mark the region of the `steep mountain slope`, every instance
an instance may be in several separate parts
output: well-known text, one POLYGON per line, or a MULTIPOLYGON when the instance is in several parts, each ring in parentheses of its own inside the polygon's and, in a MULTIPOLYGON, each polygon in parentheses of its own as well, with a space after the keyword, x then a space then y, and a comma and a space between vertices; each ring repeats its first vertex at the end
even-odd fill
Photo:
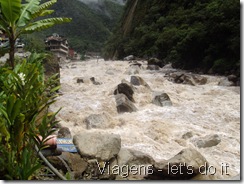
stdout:
MULTIPOLYGON (((77 0, 88 5, 92 4, 97 5, 105 3, 104 2, 104 0, 77 0)), ((125 5, 126 1, 127 0, 109 0, 109 1, 120 4, 121 5, 125 5)))
MULTIPOLYGON (((90 51, 100 51, 100 50, 118 21, 122 13, 124 7, 121 1, 119 4, 117 1, 109 0, 100 0, 97 4, 94 0, 93 5, 88 3, 84 3, 78 0, 60 0, 51 8, 55 10, 55 12, 52 16, 66 17, 70 17, 73 19, 71 23, 54 26, 54 27, 45 31, 38 33, 36 33, 32 36, 28 36, 34 39, 36 38, 40 38, 43 40, 46 36, 55 32, 68 38, 71 47, 79 52, 90 51), (95 5, 97 8, 94 9, 95 5)), ((90 2, 89 0, 85 2, 90 2)))
POLYGON ((152 57, 158 57, 166 62, 172 62, 174 66, 186 69, 196 69, 205 72, 211 71, 218 73, 239 73, 240 59, 240 5, 238 1, 232 0, 228 1, 216 0, 208 0, 204 1, 196 0, 183 0, 179 1, 171 0, 130 0, 127 4, 119 26, 107 43, 104 53, 105 58, 120 59, 131 54, 141 57, 147 58, 152 57))

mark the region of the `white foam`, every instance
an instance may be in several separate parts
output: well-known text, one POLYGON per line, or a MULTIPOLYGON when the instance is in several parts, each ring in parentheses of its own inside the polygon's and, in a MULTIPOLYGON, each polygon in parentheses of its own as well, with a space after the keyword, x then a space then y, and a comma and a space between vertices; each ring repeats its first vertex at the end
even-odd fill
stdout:
MULTIPOLYGON (((169 159, 185 147, 194 147, 193 140, 211 134, 218 134, 221 138, 221 143, 215 147, 197 149, 206 157, 210 164, 228 163, 230 166, 229 170, 230 176, 234 176, 240 172, 240 98, 239 87, 230 87, 216 86, 222 78, 217 76, 206 76, 209 82, 205 85, 194 86, 172 83, 164 78, 163 70, 157 71, 153 71, 141 70, 139 76, 143 78, 154 91, 162 91, 167 93, 173 102, 173 107, 159 107, 150 103, 152 97, 146 89, 138 89, 135 96, 137 112, 127 113, 121 115, 117 114, 113 92, 114 88, 124 79, 130 81, 130 75, 124 74, 130 63, 121 61, 100 61, 92 60, 90 61, 74 63, 77 68, 65 68, 61 70, 61 82, 63 95, 59 97, 57 102, 51 107, 56 110, 60 107, 64 108, 58 115, 67 127, 68 124, 73 134, 83 130, 82 124, 83 118, 92 114, 96 114, 104 112, 110 115, 114 120, 114 126, 102 131, 120 134, 122 141, 122 146, 139 150, 148 154, 157 160, 162 159, 169 159), (103 85, 83 84, 77 84, 74 77, 95 77, 96 81, 101 82, 103 85), (185 140, 181 136, 187 132, 193 132, 193 137, 185 140), (114 75, 105 74, 107 70, 113 71, 114 75), (76 123, 78 126, 72 126, 76 123)), ((216 178, 226 178, 229 176, 222 176, 216 173, 216 178)))

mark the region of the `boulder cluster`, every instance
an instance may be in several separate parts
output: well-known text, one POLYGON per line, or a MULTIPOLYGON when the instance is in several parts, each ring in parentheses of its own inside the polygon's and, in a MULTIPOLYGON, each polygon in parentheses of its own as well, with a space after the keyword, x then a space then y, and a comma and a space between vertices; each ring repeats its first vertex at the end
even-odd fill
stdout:
MULTIPOLYGON (((62 152, 61 156, 48 156, 48 160, 61 172, 65 174, 69 173, 71 179, 76 180, 186 180, 204 177, 204 172, 209 164, 205 157, 198 150, 216 146, 221 142, 221 137, 217 134, 209 135, 192 140, 193 132, 187 132, 182 135, 181 139, 191 139, 194 146, 182 149, 178 154, 167 160, 160 161, 156 161, 150 156, 140 151, 129 148, 124 148, 121 144, 121 139, 120 135, 111 133, 106 133, 100 130, 112 127, 109 114, 103 113, 98 114, 90 114, 84 120, 86 130, 72 136, 68 127, 59 127, 58 138, 70 138, 77 149, 77 153, 62 152)), ((114 88, 113 93, 115 99, 117 112, 118 114, 131 113, 138 111, 139 108, 136 96, 140 91, 141 87, 146 92, 151 94, 151 98, 150 103, 163 108, 174 105, 168 94, 163 91, 154 91, 143 78, 140 77, 140 71, 144 69, 149 70, 161 70, 162 67, 167 67, 163 62, 155 58, 149 60, 145 68, 144 63, 140 63, 134 60, 134 56, 128 56, 125 60, 130 61, 127 69, 125 73, 130 76, 130 81, 123 80, 114 88)), ((207 83, 207 78, 201 75, 191 74, 184 72, 178 72, 170 68, 164 77, 168 80, 175 83, 195 86, 196 85, 203 85, 207 83)), ((83 84, 87 84, 102 85, 102 83, 96 81, 94 77, 88 78, 80 77, 75 79, 78 85, 83 84)), ((106 75, 115 75, 116 71, 110 70, 106 71, 106 75)), ((235 76, 230 76, 227 81, 237 82, 235 76)))
MULTIPOLYGON (((77 149, 77 153, 62 152, 60 156, 49 156, 47 157, 50 163, 62 173, 69 173, 72 180, 176 180, 174 179, 183 180, 194 179, 196 176, 203 175, 208 166, 208 162, 200 152, 192 148, 185 148, 173 157, 167 160, 159 161, 156 162, 151 156, 137 150, 121 147, 121 139, 119 135, 115 134, 101 132, 97 130, 95 131, 85 130, 73 136, 73 142, 77 149)), ((201 148, 215 146, 220 142, 218 135, 211 135, 213 136, 206 137, 196 141, 196 145, 201 148)), ((67 127, 61 127, 58 133, 58 138, 71 138, 71 133, 67 127)))

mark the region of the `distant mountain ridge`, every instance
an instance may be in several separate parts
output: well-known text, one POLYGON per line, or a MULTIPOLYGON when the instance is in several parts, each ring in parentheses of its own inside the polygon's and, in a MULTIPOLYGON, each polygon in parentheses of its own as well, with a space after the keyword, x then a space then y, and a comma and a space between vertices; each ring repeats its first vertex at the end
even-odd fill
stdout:
POLYGON ((119 5, 124 6, 126 2, 126 0, 77 0, 85 4, 90 8, 96 12, 99 13, 103 14, 111 18, 112 18, 112 15, 111 15, 107 6, 107 3, 114 3, 119 5))
POLYGON ((124 13, 118 26, 106 44, 103 54, 105 59, 122 59, 128 55, 132 55, 147 59, 152 57, 156 57, 162 60, 166 63, 172 63, 173 67, 190 70, 200 71, 204 73, 233 74, 240 76, 240 5, 238 1, 232 0, 225 1, 219 0, 198 1, 192 0, 185 1, 159 0, 132 0, 127 2, 124 13))
POLYGON ((55 11, 51 16, 58 17, 70 17, 73 19, 71 23, 63 24, 55 26, 45 31, 40 32, 33 35, 31 39, 39 39, 40 43, 48 35, 55 33, 65 36, 68 39, 70 46, 80 53, 87 51, 94 51, 99 52, 103 46, 105 42, 111 33, 121 16, 123 12, 124 6, 124 0, 59 0, 52 7, 55 11))

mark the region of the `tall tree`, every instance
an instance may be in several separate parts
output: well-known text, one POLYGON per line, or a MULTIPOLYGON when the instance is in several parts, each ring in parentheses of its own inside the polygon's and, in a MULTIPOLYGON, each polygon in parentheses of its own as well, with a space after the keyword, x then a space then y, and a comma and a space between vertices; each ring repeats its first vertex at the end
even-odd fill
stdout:
POLYGON ((235 0, 229 0, 227 1, 219 0, 145 0, 137 3, 134 13, 130 14, 132 10, 134 1, 128 1, 122 18, 118 27, 107 42, 104 51, 104 55, 109 59, 121 59, 128 55, 132 54, 143 58, 156 57, 162 60, 166 63, 171 62, 174 67, 184 69, 200 71, 207 73, 231 74, 240 75, 240 3, 235 0), (125 32, 124 26, 129 31, 125 32))
POLYGON ((40 19, 41 17, 49 15, 55 11, 48 9, 58 1, 56 0, 51 0, 41 4, 41 0, 24 0, 26 1, 18 0, 0 0, 0 30, 5 33, 6 33, 9 39, 9 43, 10 47, 9 52, 9 58, 8 62, 11 67, 14 68, 14 64, 15 44, 17 38, 22 34, 26 34, 35 32, 43 30, 58 24, 66 22, 70 22, 72 20, 69 18, 60 18, 62 17, 40 19))

